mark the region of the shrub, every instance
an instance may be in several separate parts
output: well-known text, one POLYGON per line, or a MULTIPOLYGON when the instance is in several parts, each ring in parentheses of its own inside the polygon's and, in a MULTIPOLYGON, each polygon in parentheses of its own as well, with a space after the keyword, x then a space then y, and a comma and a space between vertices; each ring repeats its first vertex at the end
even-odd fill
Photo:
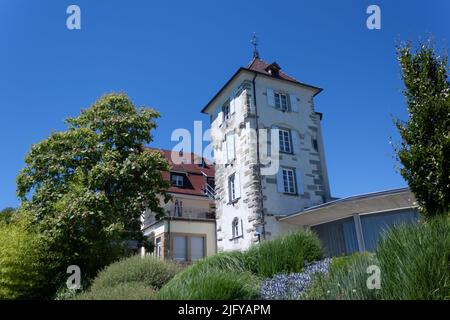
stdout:
POLYGON ((290 273, 301 272, 306 263, 318 260, 323 257, 322 246, 317 236, 309 230, 303 230, 284 235, 269 241, 264 241, 251 247, 245 254, 246 262, 249 269, 252 272, 262 277, 271 277, 278 273, 290 273))
POLYGON ((222 252, 205 258, 198 261, 187 269, 186 272, 191 274, 198 273, 206 273, 210 271, 227 271, 239 273, 248 271, 246 265, 246 261, 244 252, 238 251, 230 251, 228 252, 222 252))
POLYGON ((370 275, 367 272, 367 268, 371 265, 377 265, 378 263, 374 255, 366 254, 354 254, 349 257, 333 259, 330 265, 328 275, 320 274, 316 274, 309 289, 303 296, 304 299, 318 299, 347 300, 371 300, 380 298, 380 290, 367 288, 367 280, 370 275))
POLYGON ((46 265, 44 259, 46 253, 46 249, 44 243, 40 237, 33 231, 26 215, 23 212, 16 215, 8 223, 4 222, 0 222, 0 299, 25 299, 46 298, 48 294, 46 286, 46 276, 50 266, 46 265))
POLYGON ((94 290, 90 290, 84 293, 75 296, 70 299, 77 300, 152 300, 155 298, 156 292, 153 288, 140 282, 124 282, 117 285, 108 287, 99 287, 94 290))
MULTIPOLYGON (((104 289, 112 288, 119 285, 130 283, 139 282, 144 286, 149 288, 158 289, 160 288, 171 279, 183 268, 180 265, 170 261, 157 259, 157 258, 146 256, 147 257, 135 256, 123 259, 108 266, 97 275, 93 282, 90 290, 94 292, 100 292, 104 289)), ((118 290, 124 290, 129 287, 124 286, 117 289, 118 290)))
POLYGON ((450 217, 437 217, 429 221, 418 224, 400 226, 387 233, 382 239, 376 252, 381 268, 383 298, 388 299, 450 299, 450 217))
POLYGON ((161 290, 158 294, 157 298, 163 300, 249 300, 259 298, 259 279, 250 273, 247 272, 239 273, 211 269, 206 272, 184 272, 179 274, 165 286, 161 290))
POLYGON ((312 277, 318 273, 326 275, 328 272, 329 266, 331 259, 327 258, 326 259, 308 264, 301 273, 283 274, 278 274, 274 277, 263 282, 261 288, 261 295, 262 299, 268 299, 272 300, 279 299, 284 300, 299 299, 300 296, 305 293, 311 283, 312 277))

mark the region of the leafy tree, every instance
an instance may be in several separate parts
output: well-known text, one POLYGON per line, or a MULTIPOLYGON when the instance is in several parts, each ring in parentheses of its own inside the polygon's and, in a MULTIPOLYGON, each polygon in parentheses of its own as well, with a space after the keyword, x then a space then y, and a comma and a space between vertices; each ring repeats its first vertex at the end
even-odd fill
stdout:
POLYGON ((0 211, 0 222, 3 221, 8 223, 11 221, 12 217, 15 212, 15 209, 11 207, 8 207, 0 211))
POLYGON ((169 170, 168 164, 161 154, 149 151, 144 146, 152 141, 151 131, 156 127, 155 119, 160 116, 156 111, 146 108, 137 109, 125 94, 110 94, 102 97, 91 107, 82 111, 78 117, 66 119, 68 129, 63 132, 54 132, 48 138, 32 147, 25 160, 26 165, 17 178, 18 194, 22 201, 23 207, 32 212, 34 220, 47 242, 50 250, 54 253, 56 261, 61 267, 59 275, 65 278, 67 265, 80 265, 82 276, 90 280, 97 271, 126 253, 130 239, 141 245, 146 243, 141 231, 140 215, 148 208, 159 215, 165 214, 160 206, 160 199, 169 200, 165 191, 168 186, 159 172, 169 170))
POLYGON ((402 165, 400 172, 417 198, 421 211, 427 216, 449 213, 450 196, 450 89, 447 77, 447 56, 438 56, 435 52, 433 45, 428 43, 422 45, 414 53, 409 43, 398 49, 398 58, 401 68, 403 82, 405 87, 404 92, 408 109, 408 120, 405 122, 397 119, 396 124, 402 139, 401 145, 396 147, 396 154, 402 165))
POLYGON ((29 220, 29 216, 24 214, 14 214, 8 222, 0 221, 0 299, 29 299, 42 298, 49 295, 46 278, 51 274, 52 266, 48 264, 47 255, 47 249, 42 237, 38 233, 34 232, 33 228, 29 220))

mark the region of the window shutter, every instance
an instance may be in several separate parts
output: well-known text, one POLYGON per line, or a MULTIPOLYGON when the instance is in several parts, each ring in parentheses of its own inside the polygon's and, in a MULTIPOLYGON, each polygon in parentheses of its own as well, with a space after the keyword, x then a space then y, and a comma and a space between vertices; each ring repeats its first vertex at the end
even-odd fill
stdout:
POLYGON ((230 185, 229 178, 226 178, 224 183, 225 185, 225 199, 226 203, 230 203, 231 201, 230 197, 229 192, 230 185))
POLYGON ((275 104, 274 93, 273 89, 268 88, 267 91, 267 97, 268 105, 272 107, 275 107, 275 104))
POLYGON ((281 167, 278 169, 277 178, 277 191, 281 193, 284 193, 284 186, 283 175, 283 171, 281 167))
POLYGON ((300 147, 299 142, 299 136, 297 131, 293 130, 291 132, 292 145, 292 149, 294 154, 299 154, 300 147))
POLYGON ((296 182, 297 193, 301 195, 305 194, 304 193, 302 178, 301 170, 300 168, 296 168, 295 170, 296 182))
POLYGON ((233 94, 230 98, 230 114, 234 114, 235 112, 235 102, 237 98, 237 96, 236 98, 233 94))
POLYGON ((228 163, 232 161, 235 157, 235 137, 234 133, 232 134, 228 134, 226 137, 227 155, 227 159, 228 163))
POLYGON ((223 122, 224 118, 223 113, 221 110, 218 114, 217 119, 218 117, 218 125, 220 126, 223 122))
POLYGON ((297 99, 296 95, 292 94, 289 95, 290 99, 291 111, 294 112, 299 112, 298 108, 297 99))
POLYGON ((241 196, 240 178, 240 173, 238 170, 235 174, 235 193, 236 199, 240 198, 241 196))

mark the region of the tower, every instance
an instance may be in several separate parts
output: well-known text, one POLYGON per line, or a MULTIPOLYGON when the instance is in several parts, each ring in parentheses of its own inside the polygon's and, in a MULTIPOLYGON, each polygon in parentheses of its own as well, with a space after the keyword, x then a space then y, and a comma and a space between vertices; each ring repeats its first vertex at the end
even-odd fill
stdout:
POLYGON ((314 98, 323 89, 302 83, 283 72, 276 62, 269 64, 261 59, 256 49, 256 40, 254 58, 248 66, 239 68, 229 80, 201 111, 210 115, 215 162, 216 210, 218 251, 246 249, 252 244, 264 239, 269 239, 296 227, 277 219, 301 211, 308 207, 320 204, 330 200, 330 194, 321 128, 322 114, 315 111, 314 98))

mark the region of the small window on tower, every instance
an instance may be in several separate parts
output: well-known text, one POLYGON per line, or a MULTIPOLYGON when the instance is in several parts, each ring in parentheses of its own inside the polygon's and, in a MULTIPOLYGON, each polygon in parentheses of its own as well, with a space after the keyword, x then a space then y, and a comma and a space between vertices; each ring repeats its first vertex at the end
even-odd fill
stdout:
POLYGON ((312 138, 312 145, 315 151, 318 152, 318 142, 316 138, 312 138))

